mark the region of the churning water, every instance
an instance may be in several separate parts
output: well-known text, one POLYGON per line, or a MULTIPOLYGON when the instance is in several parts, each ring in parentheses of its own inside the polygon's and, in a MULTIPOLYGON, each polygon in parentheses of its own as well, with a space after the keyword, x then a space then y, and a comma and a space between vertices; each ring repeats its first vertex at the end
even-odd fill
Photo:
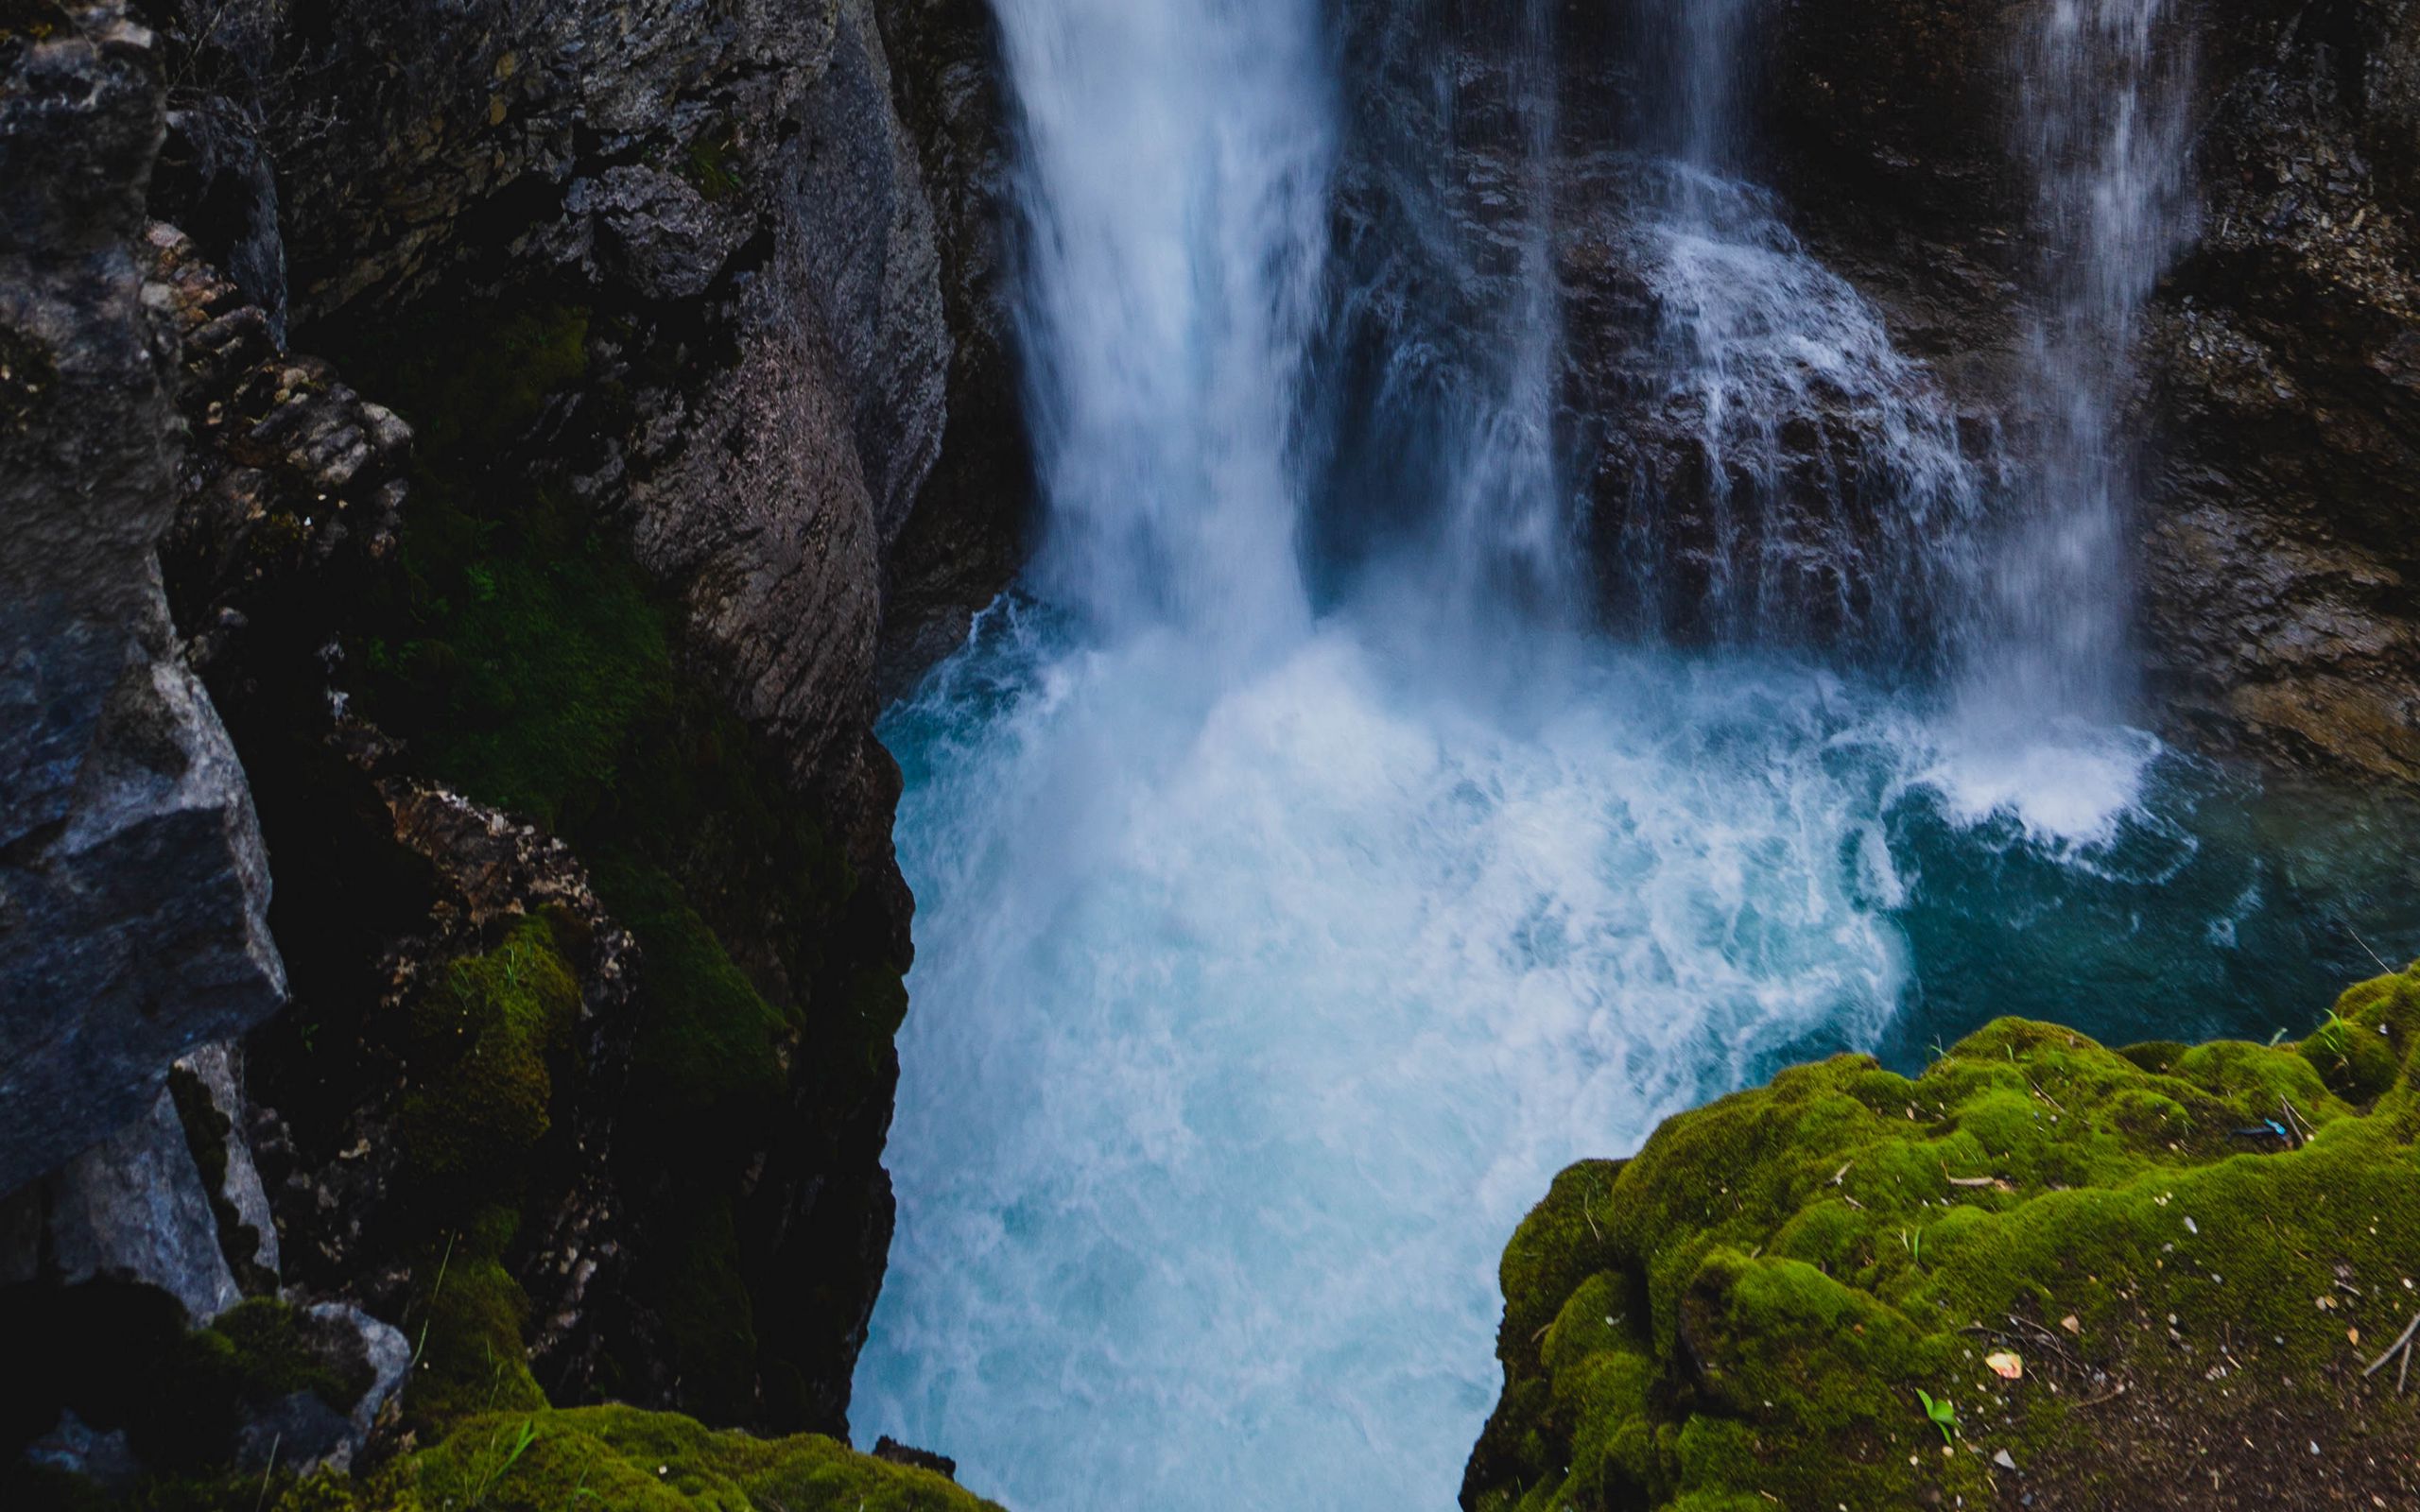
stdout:
MULTIPOLYGON (((1481 327, 1403 433, 1432 433, 1415 538, 1341 576, 1306 560, 1320 507, 1312 355, 1338 279, 1327 239, 1342 132, 1327 0, 998 0, 1024 119, 1030 399, 1052 515, 1034 572, 883 728, 907 774, 898 845, 921 908, 891 1164, 901 1205, 891 1266, 856 1381, 855 1426, 957 1455, 968 1485, 1024 1509, 1446 1508, 1495 1391, 1495 1257, 1562 1163, 1632 1149, 1659 1118, 1805 1057, 1858 1047, 1906 1064, 1998 1012, 2053 1016, 2122 1040, 2300 1027, 2377 950, 2420 950, 2394 826, 2348 800, 2256 790, 2110 721, 2075 724, 2064 751, 1975 755, 1918 678, 1885 685, 1742 637, 1698 656, 1592 638, 1560 609, 1570 523, 1555 445, 1546 207, 1531 203, 1495 260, 1536 286, 1473 305, 1481 327)), ((1660 233, 1673 377, 1719 396, 1705 444, 1752 448, 1793 384, 1830 383, 1903 442, 1896 493, 1953 538, 1970 481, 1923 387, 1853 292, 1790 242, 1769 203, 1683 146, 1660 233)), ((1548 45, 1537 3, 1524 42, 1548 45)))

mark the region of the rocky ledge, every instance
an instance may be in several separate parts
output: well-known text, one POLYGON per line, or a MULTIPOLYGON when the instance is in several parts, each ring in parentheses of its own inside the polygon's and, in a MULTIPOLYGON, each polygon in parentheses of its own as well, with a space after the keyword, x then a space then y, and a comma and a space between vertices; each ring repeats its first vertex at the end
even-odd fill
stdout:
POLYGON ((923 1455, 907 1469, 845 1447, 847 1391, 889 1242, 888 1127, 911 904, 890 851, 896 774, 872 735, 878 663, 905 678, 1013 570, 1026 462, 1006 356, 995 188, 1004 129, 980 4, 440 3, 0 0, 0 1332, 44 1369, 0 1372, 0 1505, 444 1506, 970 1504, 923 1455))
POLYGON ((1472 1511, 1927 1507, 2099 1509, 2411 1506, 2420 1493, 2420 1398, 2405 1393, 2420 1297, 2420 968, 2354 987, 2300 1043, 2101 1046, 2062 1027, 2008 1019, 1985 1027, 1910 1080, 1856 1055, 1786 1071, 1770 1084, 1667 1121, 1634 1159, 1567 1169, 1514 1236, 1502 1263, 1504 1393, 1469 1463, 1461 1503, 1472 1511))

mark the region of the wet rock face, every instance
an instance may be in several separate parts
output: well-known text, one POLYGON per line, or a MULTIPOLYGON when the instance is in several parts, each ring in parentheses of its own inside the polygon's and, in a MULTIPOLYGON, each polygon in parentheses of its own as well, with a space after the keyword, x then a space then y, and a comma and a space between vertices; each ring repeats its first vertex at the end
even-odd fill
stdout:
POLYGON ((1974 561, 1945 546, 1977 526, 1997 460, 1986 417, 1955 412, 1934 375, 1904 355, 1853 284, 1817 260, 1784 223, 1782 203, 1753 186, 1689 178, 1626 153, 1573 157, 1559 172, 1558 266, 1569 339, 1564 392, 1579 435, 1591 550, 1608 619, 1679 642, 1824 646, 1879 666, 1937 665, 1946 654, 1939 610, 1963 596, 1974 561))
POLYGON ((43 33, 0 32, 0 1187, 9 1191, 144 1114, 179 1053, 238 1034, 274 1011, 285 991, 282 966, 264 921, 270 885, 248 791, 223 727, 180 654, 153 554, 173 511, 164 337, 134 256, 145 182, 163 130, 153 39, 117 6, 97 6, 43 33))
POLYGON ((746 218, 718 206, 689 183, 659 169, 627 164, 609 168, 596 179, 576 180, 565 199, 572 224, 590 232, 589 254, 599 261, 598 276, 622 281, 643 297, 656 300, 693 298, 706 291, 753 228, 746 218))
MULTIPOLYGON (((2420 514, 2413 352, 2420 350, 2420 286, 2413 280, 2414 131, 2420 107, 2420 27, 2400 1, 2203 0, 2183 12, 2194 48, 2192 180, 2199 200, 2192 235, 2147 312, 2126 430, 2147 440, 2140 487, 2142 636, 2167 719, 2206 743, 2413 782, 2420 773, 2420 627, 2411 524, 2420 514)), ((1762 135, 1810 242, 1883 309, 1906 350, 1929 360, 1964 406, 2004 414, 2020 448, 2028 422, 2009 376, 2020 363, 2027 181, 2010 154, 2014 39, 2032 8, 1991 0, 1907 9, 1794 0, 1776 9, 1762 60, 1762 135)))
MULTIPOLYGON (((0 459, 10 539, 0 544, 0 1194, 147 1114, 178 1056, 242 1035, 283 995, 255 798, 287 897, 272 917, 295 964, 296 1010, 178 1081, 191 1263, 82 1265, 176 1291, 196 1314, 274 1280, 397 1315, 428 1305, 447 1239, 492 1218, 461 1258, 528 1322, 490 1341, 561 1399, 640 1398, 718 1418, 838 1429, 890 1232, 884 1141, 910 904, 889 849, 898 776, 871 732, 890 574, 913 528, 925 533, 900 596, 921 627, 961 620, 1013 571, 1025 490, 995 215, 1004 134, 982 5, 594 3, 285 6, 150 0, 147 34, 107 7, 77 16, 27 0, 0 9, 0 459), (571 581, 585 599, 523 640, 462 643, 541 728, 601 728, 686 806, 635 843, 610 813, 648 802, 581 770, 575 853, 543 782, 481 803, 449 786, 424 688, 393 693, 391 736, 362 721, 363 688, 458 626, 413 618, 436 573, 459 603, 523 570, 571 581), (569 1058, 464 1111, 514 1136, 512 1168, 472 1211, 414 1154, 453 1147, 421 1088, 461 1067, 413 1022, 451 1005, 508 1025, 519 999, 489 979, 537 961, 569 1058), (636 1024, 705 1014, 675 1092, 726 1078, 750 1097, 747 1119, 659 1122, 627 1081, 636 1024), (603 672, 528 666, 553 630, 610 615, 603 672), (605 871, 667 950, 656 971, 598 899, 605 871), (579 551, 476 541, 556 529, 579 551)), ((0 1211, 8 1281, 57 1282, 69 1204, 107 1194, 82 1179, 0 1211)), ((265 1431, 324 1439, 327 1414, 307 1402, 265 1431)), ((909 670, 946 645, 908 634, 909 670)))
MULTIPOLYGON (((898 775, 871 733, 893 564, 928 551, 897 578, 917 625, 962 620, 1014 570, 1025 491, 991 188, 1006 154, 982 6, 562 4, 344 6, 221 36, 183 5, 179 26, 277 163, 295 342, 335 364, 285 355, 270 302, 251 285, 179 296, 191 352, 219 351, 188 421, 210 439, 174 582, 180 613, 208 626, 205 666, 248 753, 274 775, 264 811, 284 868, 315 893, 279 917, 298 937, 298 1015, 321 1030, 317 1051, 281 1027, 260 1057, 258 1128, 291 1271, 385 1306, 407 1306, 441 1255, 410 1173, 379 1154, 419 1067, 355 1022, 417 1001, 365 959, 435 975, 493 955, 540 893, 510 892, 474 931, 444 925, 478 850, 403 820, 443 796, 544 843, 561 829, 617 903, 647 897, 633 931, 679 948, 636 954, 612 1022, 730 1012, 734 1065, 701 1049, 682 1075, 777 1078, 781 1105, 700 1131, 642 1116, 618 1082, 619 1052, 553 1080, 552 1126, 512 1244, 484 1254, 527 1295, 533 1370, 563 1400, 610 1393, 717 1418, 837 1429, 889 1241, 890 1196, 878 1164, 896 1064, 888 1052, 911 906, 890 852, 898 775), (610 633, 532 671, 529 646, 596 628, 577 604, 509 618, 510 646, 425 606, 470 601, 520 573, 583 585, 612 604, 610 633), (569 724, 682 788, 692 833, 629 842, 643 796, 551 761, 545 742, 569 724), (396 739, 324 731, 322 644, 352 660, 332 673, 396 739), (302 447, 240 457, 228 447, 285 410, 302 447), (359 472, 327 487, 298 467, 358 441, 359 472), (465 738, 536 758, 501 783, 465 738), (680 1359, 658 1330, 672 1311, 686 1318, 680 1359), (366 629, 343 584, 385 606, 366 629), (411 467, 418 502, 387 491, 411 467)), ((205 262, 235 257, 232 215, 195 239, 205 262)), ((954 636, 903 638, 909 676, 954 636)), ((564 963, 586 983, 599 964, 566 945, 564 963)))
POLYGON ((915 144, 938 234, 942 311, 951 337, 941 447, 917 502, 888 552, 877 688, 885 699, 902 694, 924 669, 962 643, 972 614, 1015 575, 1031 530, 1037 482, 1021 410, 1013 344, 1010 127, 994 23, 984 0, 892 0, 877 7, 899 116, 915 144))
MULTIPOLYGON (((1402 503, 1464 459, 1437 454, 1441 425, 1394 425, 1361 394, 1424 391, 1451 418, 1513 392, 1502 352, 1543 324, 1560 325, 1550 415, 1560 483, 1569 491, 1598 614, 1618 631, 1692 644, 1812 645, 1894 671, 1945 660, 1939 606, 1958 601, 1972 563, 1943 548, 1979 510, 1996 461, 1988 407, 1959 403, 1897 344, 1852 283, 1806 246, 1789 203, 1737 176, 1674 163, 1676 27, 1668 7, 1562 9, 1545 49, 1484 6, 1351 7, 1347 66, 1357 102, 1340 173, 1340 260, 1355 283, 1335 360, 1342 418, 1338 495, 1382 521, 1377 531, 1347 519, 1325 545, 1340 556, 1399 522, 1402 503), (1541 309, 1525 304, 1531 261, 1544 261, 1553 294, 1541 309)), ((1751 58, 1734 85, 1746 107, 1765 82, 1751 58)))
POLYGON ((2274 32, 2273 49, 2232 81, 2214 105, 2198 161, 2204 196, 2200 243, 2175 272, 2148 331, 2146 366, 2164 446, 2152 490, 2146 594, 2158 667, 2187 713, 2224 735, 2286 753, 2315 753, 2379 774, 2420 782, 2420 184, 2413 172, 2415 117, 2420 117, 2420 40, 2410 6, 2358 5, 2303 10, 2274 32))
POLYGON ((497 269, 559 216, 572 184, 610 162, 711 172, 720 159, 778 135, 829 53, 839 7, 750 0, 724 6, 692 0, 557 0, 542 5, 343 0, 313 16, 278 16, 258 34, 218 32, 225 74, 259 102, 255 114, 285 187, 283 221, 300 324, 364 301, 390 306, 423 296, 446 277, 497 269))

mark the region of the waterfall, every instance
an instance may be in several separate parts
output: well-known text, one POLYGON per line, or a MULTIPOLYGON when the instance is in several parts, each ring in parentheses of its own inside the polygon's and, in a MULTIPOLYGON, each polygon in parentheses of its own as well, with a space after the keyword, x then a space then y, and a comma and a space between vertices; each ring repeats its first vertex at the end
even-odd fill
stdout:
POLYGON ((1317 566, 1337 592, 1393 591, 1457 623, 1459 636, 1484 639, 1576 626, 1585 610, 1583 554, 1576 535, 1563 413, 1563 318, 1557 275, 1558 194, 1553 176, 1561 111, 1554 0, 1521 0, 1500 12, 1442 7, 1364 7, 1350 12, 1342 62, 1362 111, 1353 123, 1340 209, 1349 228, 1334 271, 1336 297, 1321 379, 1330 392, 1317 566))
POLYGON ((1735 646, 1837 648, 1870 665, 1930 673, 1953 661, 1962 606, 1972 595, 1988 476, 1962 450, 1955 420, 1930 374, 1895 350, 1879 316, 1847 282, 1822 265, 1788 228, 1773 196, 1744 179, 1750 150, 1737 100, 1746 0, 1668 0, 1656 26, 1639 152, 1599 157, 1590 182, 1594 196, 1633 207, 1614 234, 1619 277, 1639 282, 1652 332, 1629 387, 1638 427, 1664 469, 1643 466, 1620 517, 1610 593, 1617 620, 1735 646), (1674 453, 1690 454, 1678 480, 1661 474, 1674 453))
POLYGON ((1552 263, 1556 232, 1555 190, 1550 176, 1559 119, 1552 0, 1519 0, 1506 73, 1505 106, 1512 119, 1510 197, 1518 207, 1507 234, 1512 246, 1509 294, 1493 316, 1476 322, 1473 337, 1502 355, 1488 367, 1477 407, 1465 418, 1468 438, 1448 483, 1445 548, 1431 557, 1456 566, 1452 601, 1466 619, 1502 603, 1517 604, 1530 623, 1576 612, 1579 572, 1556 432, 1563 353, 1561 310, 1552 263))
POLYGON ((1050 516, 1035 576, 1045 593, 1115 634, 1150 623, 1177 627, 1237 650, 1298 632, 1308 611, 1294 540, 1302 504, 1294 429, 1305 353, 1322 282, 1327 184, 1336 136, 1318 0, 1265 0, 1207 6, 1140 0, 999 0, 1005 56, 1022 111, 1021 207, 1028 222, 1025 324, 1031 352, 1028 398, 1050 516))
POLYGON ((1494 1392, 1495 1256, 1552 1170, 1808 1048, 1873 1042, 1899 994, 1905 961, 1879 903, 1895 887, 1876 807, 1893 747, 1859 722, 1888 712, 1836 683, 1583 645, 1561 409, 1552 4, 1529 0, 1515 26, 1466 36, 1465 75, 1418 58, 1403 130, 1343 151, 1337 114, 1344 50, 1322 33, 1322 0, 1000 0, 999 13, 1024 123, 1025 346, 1051 518, 1035 570, 882 730, 904 767, 899 858, 919 898, 919 947, 891 1150, 900 1228, 856 1386, 857 1426, 958 1454, 969 1483, 1013 1504, 1063 1508, 1442 1507, 1494 1392), (1346 249, 1328 245, 1334 205, 1350 224, 1346 249))
POLYGON ((1925 369, 1893 352, 1876 312, 1809 254, 1746 175, 1731 73, 1745 0, 1690 5, 1654 131, 1574 145, 1553 51, 1560 7, 1338 5, 1334 0, 995 0, 1021 122, 1024 351, 1049 519, 1038 561, 879 731, 902 764, 898 856, 919 904, 891 1143, 899 1228, 854 1392, 855 1427, 955 1455, 965 1484, 1010 1505, 1063 1512, 1443 1509, 1498 1385, 1496 1266, 1506 1237, 1564 1163, 1634 1148, 1659 1119, 1814 1054, 1879 1049, 1901 1064, 1992 1014, 2102 1012, 2125 1038, 2197 1038, 2243 1023, 2245 971, 2315 973, 2308 896, 2196 807, 2230 812, 2231 789, 2134 734, 2110 772, 1994 786, 1955 771, 1922 677, 1950 642, 1933 623, 1970 598, 1979 477, 1925 369), (1636 548, 1589 583, 1571 483, 1597 420, 1567 403, 1578 337, 1612 327, 1622 314, 1623 420, 1709 463, 1711 519, 1651 495, 1626 517, 1636 548), (1695 647, 1589 632, 1587 589, 1613 602, 1710 604, 1695 647))
POLYGON ((2122 425, 2138 318, 2159 275, 2187 232, 2185 90, 2191 60, 2164 0, 2048 0, 2022 36, 2016 65, 2022 86, 2014 148, 2034 178, 2039 307, 2028 343, 2037 419, 2028 487, 1998 551, 1987 612, 1965 692, 1966 717, 1988 744, 2061 723, 2112 725, 2134 714, 2133 592, 2135 462, 2122 425))

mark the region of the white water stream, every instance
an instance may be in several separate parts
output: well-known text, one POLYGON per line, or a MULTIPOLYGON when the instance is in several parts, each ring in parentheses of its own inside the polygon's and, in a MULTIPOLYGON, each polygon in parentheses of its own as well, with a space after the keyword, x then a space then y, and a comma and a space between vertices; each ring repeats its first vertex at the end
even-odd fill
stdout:
MULTIPOLYGON (((1321 315, 1341 101, 1323 0, 997 0, 1025 131, 1030 390, 1051 520, 1035 571, 883 730, 908 773, 898 840, 921 909, 891 1163, 901 1205, 891 1265, 856 1382, 854 1426, 957 1455, 965 1483, 1023 1511, 1445 1508, 1496 1388, 1495 1264, 1506 1236, 1564 1162, 1632 1149, 1658 1119, 1806 1054, 1886 1044, 1922 976, 1912 942, 1934 933, 2010 963, 2027 943, 2135 936, 2144 957, 2256 936, 2281 886, 2137 802, 2175 764, 2142 735, 2092 729, 2051 763, 1962 764, 1924 701, 1754 647, 1697 658, 1605 644, 1569 627, 1542 585, 1568 536, 1552 446, 1552 304, 1543 244, 1518 252, 1541 290, 1477 336, 1481 392, 1454 406, 1423 541, 1325 601, 1306 587, 1308 355, 1321 315), (2166 888, 2178 924, 2142 926, 2145 898, 2166 888)), ((1720 403, 1753 407, 1813 381, 1857 395, 1907 447, 1910 508, 1965 508, 1948 433, 1855 293, 1806 258, 1754 195, 1696 171, 1702 212, 1668 228, 1675 349, 1720 403)), ((2029 1002, 1997 983, 1972 1005, 1947 978, 1928 990, 1944 1022, 2029 1002)), ((1753 441, 1754 414, 1715 419, 1714 445, 1753 441)))

